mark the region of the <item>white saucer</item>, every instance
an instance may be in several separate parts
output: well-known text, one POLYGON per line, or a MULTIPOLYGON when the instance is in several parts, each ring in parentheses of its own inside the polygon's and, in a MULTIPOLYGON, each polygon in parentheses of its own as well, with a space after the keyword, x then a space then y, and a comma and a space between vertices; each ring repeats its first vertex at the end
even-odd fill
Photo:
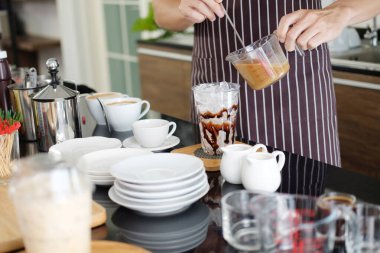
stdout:
POLYGON ((128 205, 133 206, 146 205, 151 207, 160 206, 173 205, 177 203, 187 202, 187 201, 195 198, 201 194, 208 185, 207 178, 205 178, 201 183, 198 188, 194 190, 187 193, 178 195, 173 197, 165 198, 150 199, 136 198, 126 194, 125 193, 122 189, 117 187, 117 185, 112 186, 116 192, 128 205))
POLYGON ((71 139, 51 146, 49 150, 49 154, 51 154, 59 156, 66 161, 72 164, 76 164, 80 157, 92 152, 109 149, 121 148, 121 140, 114 138, 109 138, 97 136, 92 137, 80 138, 71 139))
POLYGON ((194 156, 184 154, 172 153, 158 153, 156 154, 150 154, 130 157, 112 166, 110 172, 113 177, 126 182, 145 185, 152 184, 162 184, 184 180, 193 176, 204 170, 202 160, 194 156))
POLYGON ((203 168, 200 172, 193 176, 187 179, 175 182, 169 183, 159 184, 143 185, 130 183, 116 179, 118 186, 119 186, 127 191, 132 192, 132 191, 137 192, 145 193, 148 194, 164 192, 169 191, 176 191, 185 188, 190 187, 195 184, 196 184, 203 178, 205 173, 205 169, 203 168))
POLYGON ((126 196, 134 198, 143 199, 152 199, 161 200, 178 196, 183 196, 181 195, 187 194, 201 188, 205 182, 205 180, 207 184, 207 175, 203 171, 201 179, 198 176, 195 178, 199 178, 196 182, 191 184, 187 186, 187 181, 180 181, 183 183, 181 188, 176 188, 172 190, 167 191, 163 191, 157 190, 152 192, 136 191, 129 188, 128 189, 128 185, 125 185, 118 180, 115 180, 115 189, 119 192, 126 196))
POLYGON ((133 136, 124 140, 122 144, 123 144, 123 147, 128 148, 138 148, 150 151, 159 151, 168 149, 177 145, 180 143, 180 139, 179 138, 175 136, 171 136, 167 139, 165 141, 161 146, 152 148, 145 148, 141 146, 140 145, 134 137, 133 136))
POLYGON ((108 194, 111 200, 118 204, 130 209, 137 211, 145 215, 155 216, 159 216, 170 215, 183 210, 204 196, 209 190, 209 186, 207 183, 197 194, 186 200, 181 202, 164 205, 159 206, 157 205, 153 206, 147 205, 137 205, 126 200, 115 191, 114 186, 110 188, 108 194))

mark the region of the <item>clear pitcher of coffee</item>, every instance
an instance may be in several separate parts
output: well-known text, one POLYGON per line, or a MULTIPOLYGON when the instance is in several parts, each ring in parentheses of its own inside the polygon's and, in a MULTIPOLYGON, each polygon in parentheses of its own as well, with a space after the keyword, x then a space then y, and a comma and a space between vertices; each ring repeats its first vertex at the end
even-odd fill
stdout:
POLYGON ((209 83, 197 85, 192 88, 194 97, 200 131, 202 148, 205 153, 209 155, 218 155, 222 154, 222 150, 220 148, 226 145, 233 144, 235 140, 236 124, 236 118, 237 116, 239 103, 240 85, 233 83, 222 82, 218 83, 209 83))
POLYGON ((231 62, 241 75, 247 82, 252 89, 256 90, 260 90, 265 88, 276 82, 286 75, 290 68, 288 61, 281 47, 278 39, 275 33, 262 38, 254 43, 229 54, 226 58, 227 61, 231 62))

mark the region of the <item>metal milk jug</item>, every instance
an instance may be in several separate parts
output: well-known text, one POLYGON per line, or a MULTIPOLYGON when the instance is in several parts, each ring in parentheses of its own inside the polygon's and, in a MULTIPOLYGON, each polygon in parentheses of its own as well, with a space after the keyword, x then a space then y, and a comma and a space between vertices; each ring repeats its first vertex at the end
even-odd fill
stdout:
POLYGON ((37 73, 35 68, 31 68, 26 71, 25 80, 21 83, 16 83, 8 86, 12 106, 13 110, 19 113, 23 116, 23 120, 19 131, 22 140, 29 141, 36 141, 37 137, 34 119, 33 115, 32 96, 46 86, 48 82, 37 82, 37 73))
POLYGON ((59 64, 56 58, 49 58, 46 63, 49 72, 51 76, 51 81, 49 85, 34 95, 32 99, 33 100, 34 114, 37 132, 38 147, 40 151, 44 151, 47 152, 52 145, 62 142, 66 140, 81 137, 81 132, 79 119, 78 96, 79 92, 71 89, 62 85, 57 75, 59 64))

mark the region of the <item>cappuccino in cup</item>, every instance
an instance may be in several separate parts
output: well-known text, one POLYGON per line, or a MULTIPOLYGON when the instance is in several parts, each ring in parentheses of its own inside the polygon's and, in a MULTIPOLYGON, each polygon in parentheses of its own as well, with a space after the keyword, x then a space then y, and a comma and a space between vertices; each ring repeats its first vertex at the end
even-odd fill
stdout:
POLYGON ((132 124, 136 121, 140 119, 147 114, 150 108, 150 104, 147 100, 142 100, 139 98, 127 97, 129 98, 117 98, 110 100, 112 101, 107 100, 103 103, 108 121, 114 131, 123 132, 132 130, 132 124), (145 107, 143 111, 142 110, 143 104, 145 107))
POLYGON ((90 112, 93 117, 98 125, 104 125, 106 124, 103 111, 99 102, 100 101, 104 101, 113 99, 117 98, 126 97, 128 96, 121 93, 115 92, 103 92, 101 93, 96 93, 88 95, 85 99, 90 112))

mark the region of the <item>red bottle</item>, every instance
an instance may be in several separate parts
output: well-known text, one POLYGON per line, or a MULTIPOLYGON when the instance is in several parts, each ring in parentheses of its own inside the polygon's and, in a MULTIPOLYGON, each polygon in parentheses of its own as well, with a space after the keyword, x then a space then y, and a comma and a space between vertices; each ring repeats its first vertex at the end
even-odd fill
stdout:
POLYGON ((7 86, 11 84, 12 80, 11 77, 11 73, 8 61, 7 60, 7 52, 5 51, 0 51, 0 108, 6 111, 11 109, 10 98, 9 90, 8 90, 7 86))

